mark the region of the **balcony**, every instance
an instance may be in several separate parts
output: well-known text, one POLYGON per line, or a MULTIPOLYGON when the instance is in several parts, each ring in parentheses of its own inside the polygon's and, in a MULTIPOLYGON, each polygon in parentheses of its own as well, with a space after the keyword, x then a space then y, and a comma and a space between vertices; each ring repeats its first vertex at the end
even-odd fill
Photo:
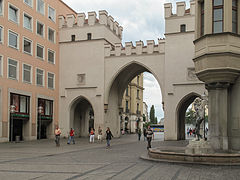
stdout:
POLYGON ((194 41, 195 47, 195 58, 193 59, 195 66, 196 70, 196 74, 198 78, 208 84, 217 82, 221 82, 234 83, 235 79, 240 73, 240 36, 236 34, 228 32, 212 34, 205 35, 194 41))

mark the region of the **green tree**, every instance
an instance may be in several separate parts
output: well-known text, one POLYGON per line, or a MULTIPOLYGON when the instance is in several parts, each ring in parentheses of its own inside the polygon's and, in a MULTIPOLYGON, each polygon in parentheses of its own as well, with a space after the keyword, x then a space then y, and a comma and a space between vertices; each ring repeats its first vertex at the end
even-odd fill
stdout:
POLYGON ((157 124, 157 118, 155 116, 155 110, 154 105, 152 105, 150 111, 150 120, 151 124, 157 124))
POLYGON ((158 123, 157 118, 156 116, 154 119, 154 124, 157 124, 158 123))
POLYGON ((195 124, 196 119, 195 118, 194 113, 195 113, 192 109, 188 109, 185 115, 185 123, 188 124, 195 124))

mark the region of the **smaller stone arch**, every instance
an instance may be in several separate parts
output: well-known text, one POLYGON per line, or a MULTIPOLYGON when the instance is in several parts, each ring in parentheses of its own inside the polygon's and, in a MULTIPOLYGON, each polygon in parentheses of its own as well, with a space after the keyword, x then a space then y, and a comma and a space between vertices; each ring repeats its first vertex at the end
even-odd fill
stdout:
POLYGON ((188 94, 181 99, 177 106, 176 112, 177 124, 177 140, 185 140, 185 115, 186 111, 189 106, 197 97, 201 97, 198 93, 194 92, 192 92, 188 94))
POLYGON ((72 101, 69 105, 69 113, 70 111, 69 117, 70 121, 69 122, 69 127, 74 129, 77 137, 87 137, 89 133, 89 129, 91 128, 95 128, 94 125, 94 109, 91 103, 86 97, 82 96, 79 96, 72 100, 72 101))

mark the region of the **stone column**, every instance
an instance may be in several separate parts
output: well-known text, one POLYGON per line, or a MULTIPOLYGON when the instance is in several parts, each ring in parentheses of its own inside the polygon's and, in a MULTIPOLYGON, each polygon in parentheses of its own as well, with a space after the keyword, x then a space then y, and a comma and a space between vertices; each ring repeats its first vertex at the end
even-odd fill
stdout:
POLYGON ((216 83, 211 83, 206 85, 207 90, 208 88, 209 106, 209 111, 208 109, 209 115, 209 140, 211 143, 214 150, 228 150, 228 98, 228 88, 230 84, 231 83, 227 83, 220 82, 216 83))

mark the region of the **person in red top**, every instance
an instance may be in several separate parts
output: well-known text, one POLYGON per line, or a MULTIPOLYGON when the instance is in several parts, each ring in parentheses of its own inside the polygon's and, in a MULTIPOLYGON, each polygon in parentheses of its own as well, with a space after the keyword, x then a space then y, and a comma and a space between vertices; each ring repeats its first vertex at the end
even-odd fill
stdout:
POLYGON ((69 134, 70 135, 68 141, 67 145, 68 144, 72 143, 71 142, 72 140, 74 145, 75 144, 74 135, 74 129, 71 128, 69 134))

